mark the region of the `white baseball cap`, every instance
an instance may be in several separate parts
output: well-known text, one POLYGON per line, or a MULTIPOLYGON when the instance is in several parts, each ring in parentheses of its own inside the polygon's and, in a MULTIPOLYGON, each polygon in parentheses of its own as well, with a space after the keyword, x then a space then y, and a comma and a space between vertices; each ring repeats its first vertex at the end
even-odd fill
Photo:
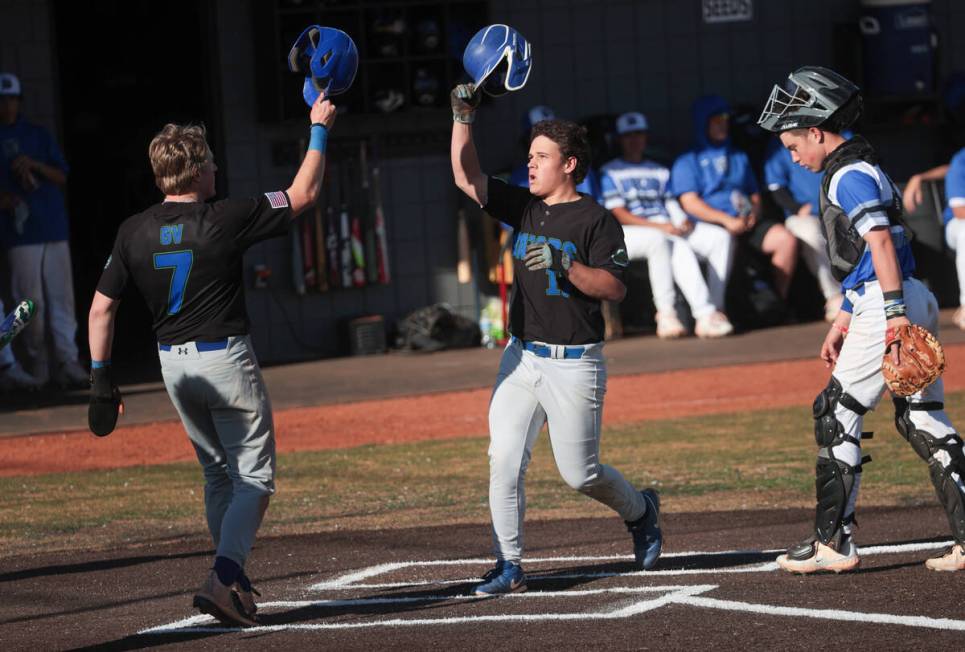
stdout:
POLYGON ((0 73, 0 96, 21 96, 21 85, 19 80, 13 73, 0 73))
POLYGON ((649 128, 646 117, 642 113, 636 112, 628 112, 619 116, 616 121, 616 130, 619 135, 639 131, 647 131, 649 128))

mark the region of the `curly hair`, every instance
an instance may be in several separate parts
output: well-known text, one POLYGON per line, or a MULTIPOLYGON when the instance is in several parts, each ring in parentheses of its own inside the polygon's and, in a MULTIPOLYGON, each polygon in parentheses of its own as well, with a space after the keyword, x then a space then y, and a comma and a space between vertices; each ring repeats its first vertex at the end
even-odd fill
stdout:
POLYGON ((153 138, 149 146, 149 156, 157 187, 166 195, 177 195, 186 193, 200 172, 202 167, 211 155, 210 149, 206 141, 206 128, 202 125, 178 125, 169 123, 153 138))
POLYGON ((551 119, 538 122, 533 127, 530 138, 530 144, 537 136, 544 136, 551 140, 558 145, 564 161, 573 156, 577 161, 576 166, 572 174, 575 185, 584 180, 590 165, 590 148, 586 128, 573 122, 559 119, 551 119))

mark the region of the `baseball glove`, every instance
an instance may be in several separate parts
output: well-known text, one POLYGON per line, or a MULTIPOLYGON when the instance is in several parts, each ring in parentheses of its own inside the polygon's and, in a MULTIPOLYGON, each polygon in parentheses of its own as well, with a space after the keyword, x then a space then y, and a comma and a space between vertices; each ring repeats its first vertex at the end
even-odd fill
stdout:
POLYGON ((912 324, 887 329, 885 343, 885 351, 882 362, 882 371, 887 386, 895 395, 905 397, 920 391, 932 383, 943 373, 945 366, 945 355, 942 347, 934 335, 920 325, 912 324), (894 346, 898 346, 899 364, 895 364, 892 352, 894 346))
POLYGON ((122 404, 121 393, 111 377, 110 366, 91 370, 91 392, 88 413, 88 420, 89 428, 93 434, 102 437, 108 435, 114 430, 122 404))

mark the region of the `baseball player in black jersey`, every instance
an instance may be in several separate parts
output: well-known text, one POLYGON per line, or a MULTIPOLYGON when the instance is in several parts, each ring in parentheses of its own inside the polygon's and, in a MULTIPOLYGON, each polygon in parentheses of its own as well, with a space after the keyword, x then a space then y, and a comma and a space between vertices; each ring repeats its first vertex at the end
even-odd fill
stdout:
POLYGON ((290 188, 252 198, 205 203, 215 195, 215 164, 202 127, 168 124, 150 143, 149 154, 157 185, 165 200, 123 222, 94 296, 89 319, 92 384, 90 423, 95 434, 106 435, 112 430, 122 403, 109 373, 114 319, 124 287, 133 282, 152 312, 164 383, 202 466, 206 482, 204 496, 208 526, 217 550, 213 568, 194 600, 194 605, 227 625, 253 626, 256 608, 244 566, 274 487, 275 451, 273 418, 269 399, 248 334, 242 267, 244 251, 256 242, 288 233, 290 220, 316 201, 324 169, 327 134, 335 119, 335 108, 322 94, 311 108, 311 137, 307 152, 290 188))
POLYGON ((523 550, 524 478, 534 442, 544 422, 548 424, 552 448, 559 471, 569 486, 617 511, 632 533, 637 563, 644 569, 652 568, 661 552, 662 536, 658 522, 659 498, 654 490, 637 491, 616 469, 599 463, 599 445, 606 376, 601 300, 622 301, 626 291, 622 279, 628 261, 621 227, 615 218, 589 197, 574 190, 588 170, 589 150, 585 129, 565 120, 546 120, 533 127, 528 158, 529 189, 510 186, 481 172, 471 130, 479 97, 470 83, 457 86, 451 96, 454 119, 451 144, 451 161, 456 185, 491 215, 513 227, 514 287, 510 311, 510 340, 504 352, 490 406, 490 505, 497 562, 474 592, 481 596, 526 590, 526 579, 520 564, 523 550))

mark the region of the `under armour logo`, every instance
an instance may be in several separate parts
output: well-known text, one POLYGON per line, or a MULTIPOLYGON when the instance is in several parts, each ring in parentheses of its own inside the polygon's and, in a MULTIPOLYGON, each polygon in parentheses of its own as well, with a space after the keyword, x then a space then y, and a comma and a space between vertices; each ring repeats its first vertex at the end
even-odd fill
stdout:
POLYGON ((184 355, 188 354, 188 349, 185 347, 178 347, 177 351, 179 355, 184 355))

